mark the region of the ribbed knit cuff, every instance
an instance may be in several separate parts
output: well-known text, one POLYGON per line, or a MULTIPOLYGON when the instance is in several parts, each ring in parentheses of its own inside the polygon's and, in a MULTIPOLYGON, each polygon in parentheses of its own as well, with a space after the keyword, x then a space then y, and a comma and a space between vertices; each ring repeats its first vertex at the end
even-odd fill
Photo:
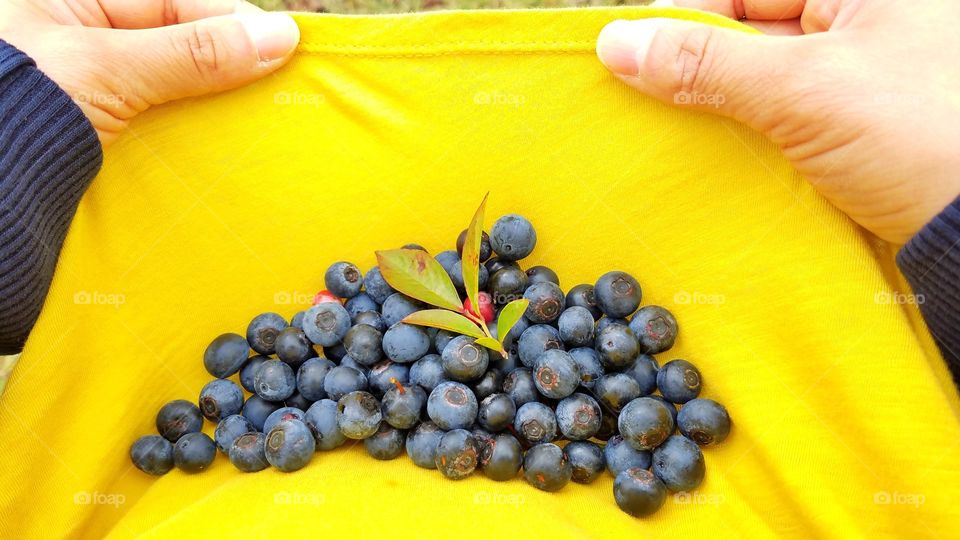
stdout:
POLYGON ((913 289, 917 302, 930 331, 948 364, 956 382, 960 385, 960 196, 946 208, 909 241, 897 254, 897 263, 913 289))
POLYGON ((65 235, 82 195, 102 165, 102 151, 95 130, 79 108, 59 86, 37 69, 31 58, 0 39, 0 354, 13 354, 20 351, 41 310, 65 235))

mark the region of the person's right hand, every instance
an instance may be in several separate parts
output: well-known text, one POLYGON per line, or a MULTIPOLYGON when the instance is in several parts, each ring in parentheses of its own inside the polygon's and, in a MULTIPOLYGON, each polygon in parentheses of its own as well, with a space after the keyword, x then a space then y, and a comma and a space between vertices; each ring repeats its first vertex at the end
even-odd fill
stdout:
POLYGON ((942 0, 907 4, 888 0, 674 0, 677 5, 714 11, 749 23, 774 36, 755 35, 670 19, 652 19, 612 22, 601 33, 596 47, 601 61, 625 83, 665 102, 728 116, 759 130, 781 146, 786 157, 834 205, 877 236, 894 243, 904 243, 960 194, 960 61, 960 37, 955 24, 960 18, 960 3, 942 0))

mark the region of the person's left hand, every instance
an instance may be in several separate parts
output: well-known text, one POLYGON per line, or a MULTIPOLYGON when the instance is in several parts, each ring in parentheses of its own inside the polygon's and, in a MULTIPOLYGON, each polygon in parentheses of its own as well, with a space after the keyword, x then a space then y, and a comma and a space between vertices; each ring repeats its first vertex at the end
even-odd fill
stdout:
POLYGON ((300 38, 299 30, 290 15, 265 12, 242 0, 4 0, 0 6, 0 38, 22 50, 36 61, 39 68, 69 94, 88 117, 103 143, 111 142, 125 128, 127 121, 150 106, 181 98, 225 90, 247 84, 276 70, 290 58, 300 38))

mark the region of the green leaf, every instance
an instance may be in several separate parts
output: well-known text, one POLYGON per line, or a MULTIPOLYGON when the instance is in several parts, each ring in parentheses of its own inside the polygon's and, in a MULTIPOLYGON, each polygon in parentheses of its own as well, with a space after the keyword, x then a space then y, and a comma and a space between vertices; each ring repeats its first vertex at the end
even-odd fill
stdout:
POLYGON ((484 338, 485 336, 479 327, 464 316, 449 310, 439 309, 417 311, 404 318, 402 322, 410 324, 433 327, 454 332, 476 338, 484 338))
POLYGON ((529 303, 528 299, 519 299, 513 301, 508 304, 501 310, 497 323, 497 335, 501 343, 505 340, 509 332, 524 314, 529 303))
POLYGON ((478 301, 479 257, 486 201, 490 193, 486 193, 468 228, 462 252, 461 262, 463 282, 474 314, 480 318, 479 305, 478 301))
POLYGON ((484 337, 476 339, 476 344, 483 346, 498 352, 505 356, 505 350, 500 342, 490 337, 484 337))
POLYGON ((408 296, 432 305, 459 312, 463 306, 456 290, 447 273, 437 261, 424 251, 409 249, 392 250, 375 252, 382 276, 394 289, 408 296))

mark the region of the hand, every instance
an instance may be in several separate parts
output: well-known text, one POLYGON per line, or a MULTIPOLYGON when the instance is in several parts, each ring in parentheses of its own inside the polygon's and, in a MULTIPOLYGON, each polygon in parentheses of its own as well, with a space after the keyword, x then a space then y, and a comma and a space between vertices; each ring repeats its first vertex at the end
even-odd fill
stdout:
POLYGON ((772 35, 756 35, 668 19, 612 22, 601 32, 596 49, 602 62, 627 84, 662 101, 731 117, 760 131, 781 146, 786 157, 829 201, 875 235, 894 243, 904 243, 960 194, 960 66, 955 57, 960 48, 960 34, 950 22, 960 19, 960 3, 947 1, 903 3, 885 0, 675 0, 679 6, 706 9, 740 19, 772 35))
POLYGON ((292 18, 285 14, 264 12, 251 4, 238 0, 5 0, 0 7, 0 37, 31 56, 43 72, 61 86, 77 103, 92 123, 103 143, 108 143, 121 133, 130 119, 150 106, 181 98, 225 90, 247 84, 276 70, 289 59, 300 38, 299 30, 292 18))

